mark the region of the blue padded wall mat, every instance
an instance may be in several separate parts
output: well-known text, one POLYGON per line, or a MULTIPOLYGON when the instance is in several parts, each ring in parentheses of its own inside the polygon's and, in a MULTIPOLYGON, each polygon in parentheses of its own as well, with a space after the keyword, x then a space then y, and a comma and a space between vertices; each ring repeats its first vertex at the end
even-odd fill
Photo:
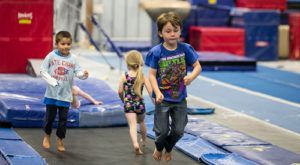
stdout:
POLYGON ((268 164, 277 165, 284 165, 299 164, 300 162, 300 155, 289 151, 279 147, 272 145, 266 145, 268 146, 260 145, 254 145, 252 146, 225 146, 224 149, 228 150, 228 151, 236 153, 261 164, 263 164, 270 165, 268 164))
POLYGON ((297 103, 300 103, 300 74, 270 68, 258 65, 257 68, 257 72, 222 72, 222 74, 211 72, 203 72, 202 75, 217 80, 234 85, 254 91, 266 94, 283 99, 297 103))
POLYGON ((208 164, 209 165, 259 165, 258 163, 251 161, 243 157, 233 153, 234 154, 230 153, 225 154, 219 153, 210 153, 208 154, 203 154, 201 157, 202 161, 208 164))
POLYGON ((0 128, 0 139, 5 140, 21 140, 21 138, 15 131, 14 132, 12 128, 0 128))
MULTIPOLYGON (((46 82, 40 78, 34 78, 27 75, 19 74, 0 74, 0 113, 3 118, 11 122, 14 127, 42 127, 45 110, 45 106, 43 103, 44 94, 46 87, 46 82)), ((81 102, 81 107, 78 109, 70 109, 68 115, 68 120, 67 127, 95 127, 108 126, 123 125, 127 123, 123 112, 123 104, 120 100, 117 93, 110 88, 104 81, 94 78, 90 78, 84 81, 75 79, 75 84, 80 87, 83 91, 87 92, 97 100, 100 100, 105 104, 101 105, 93 105, 88 101, 79 96, 78 98, 81 102), (100 115, 111 116, 108 121, 101 121, 100 115)), ((57 127, 57 122, 55 122, 53 127, 57 127)))
POLYGON ((200 119, 190 119, 185 129, 185 132, 198 136, 220 147, 227 146, 251 145, 269 145, 271 144, 250 136, 244 134, 240 132, 227 128, 215 123, 200 119))

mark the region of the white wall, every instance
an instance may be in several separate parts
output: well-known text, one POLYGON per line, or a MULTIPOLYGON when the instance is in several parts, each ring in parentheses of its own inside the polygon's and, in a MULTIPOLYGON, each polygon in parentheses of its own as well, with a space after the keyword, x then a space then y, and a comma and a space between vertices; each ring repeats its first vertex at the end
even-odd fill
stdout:
MULTIPOLYGON (((139 7, 139 0, 93 0, 94 6, 94 12, 97 14, 99 22, 103 28, 112 39, 112 40, 129 41, 150 41, 151 35, 151 19, 144 10, 139 7)), ((75 37, 75 32, 78 39, 82 41, 84 34, 80 28, 76 33, 75 31, 75 26, 77 21, 85 22, 84 19, 86 18, 85 11, 85 0, 54 0, 54 9, 55 13, 54 18, 54 32, 57 32, 61 30, 67 30, 71 32, 75 37)), ((97 41, 101 40, 102 37, 95 27, 93 30, 93 38, 97 41)))
POLYGON ((101 15, 101 22, 102 26, 108 34, 114 40, 129 40, 127 41, 134 40, 132 41, 143 40, 150 41, 151 31, 151 22, 150 18, 144 10, 139 7, 139 0, 102 0, 103 9, 103 13, 101 15))

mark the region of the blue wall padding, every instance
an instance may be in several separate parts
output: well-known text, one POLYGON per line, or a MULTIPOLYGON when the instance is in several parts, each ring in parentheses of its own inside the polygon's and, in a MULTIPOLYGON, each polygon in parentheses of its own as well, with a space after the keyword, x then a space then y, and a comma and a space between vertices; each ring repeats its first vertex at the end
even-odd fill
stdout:
POLYGON ((258 162, 260 164, 285 165, 289 165, 295 163, 295 164, 300 163, 300 155, 278 147, 273 145, 266 145, 268 146, 260 145, 256 145, 252 146, 227 146, 223 148, 229 151, 236 153, 254 161, 258 162))
POLYGON ((260 165, 255 162, 249 160, 236 154, 229 153, 225 154, 219 153, 210 153, 208 154, 203 154, 201 157, 202 161, 208 164, 209 165, 260 165))
POLYGON ((0 139, 5 140, 21 140, 21 138, 15 131, 14 132, 12 128, 0 128, 0 139))
POLYGON ((190 120, 187 125, 185 129, 185 132, 198 136, 216 145, 221 147, 225 146, 254 145, 267 145, 271 144, 244 134, 240 132, 227 128, 215 123, 200 119, 196 119, 198 120, 190 120))
POLYGON ((26 160, 27 159, 34 160, 35 164, 46 164, 45 160, 42 158, 40 156, 33 148, 23 141, 21 140, 4 140, 0 139, 0 150, 2 154, 6 159, 11 164, 16 164, 18 163, 14 163, 14 159, 19 159, 18 162, 20 162, 24 161, 25 164, 26 162, 30 165, 30 161, 26 160))
POLYGON ((198 7, 193 6, 192 9, 196 14, 196 26, 227 26, 229 25, 230 15, 230 8, 226 8, 218 6, 196 6, 198 7))
POLYGON ((185 133, 183 137, 176 143, 175 147, 179 150, 183 152, 191 157, 196 160, 200 161, 201 157, 203 154, 214 153, 219 153, 223 154, 228 153, 225 151, 198 137, 190 134, 185 133))
POLYGON ((280 12, 276 10, 243 10, 239 11, 239 10, 234 9, 231 11, 232 19, 232 25, 236 27, 245 27, 245 46, 246 44, 245 52, 247 57, 251 57, 260 60, 276 60, 278 57, 278 26, 280 23, 280 12))
MULTIPOLYGON (((14 75, 4 74, 0 74, 0 113, 3 118, 11 122, 14 127, 42 127, 45 113, 45 106, 43 103, 44 94, 47 84, 42 78, 34 78, 26 75, 18 74, 14 75)), ((117 93, 110 88, 104 81, 94 78, 90 78, 84 81, 75 79, 75 84, 81 88, 84 91, 88 93, 96 99, 102 101, 104 105, 93 105, 88 101, 80 97, 81 105, 80 109, 70 109, 68 115, 68 121, 67 126, 70 127, 81 127, 79 126, 87 127, 103 126, 123 125, 127 123, 123 111, 123 104, 120 100, 117 93), (110 116, 109 120, 104 120, 104 116, 106 117, 110 116), (98 111, 97 108, 102 110, 98 111), (102 118, 99 116, 104 115, 102 118)), ((57 127, 57 119, 53 126, 57 127)))

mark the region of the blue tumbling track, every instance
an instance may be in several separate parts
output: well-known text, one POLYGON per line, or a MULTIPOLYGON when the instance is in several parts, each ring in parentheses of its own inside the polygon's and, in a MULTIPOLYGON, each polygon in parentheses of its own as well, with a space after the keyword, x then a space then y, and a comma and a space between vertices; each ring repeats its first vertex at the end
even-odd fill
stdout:
POLYGON ((257 65, 257 72, 224 72, 220 73, 216 72, 203 72, 202 75, 217 80, 244 88, 254 91, 260 92, 266 94, 293 102, 300 103, 300 74, 284 71, 279 70, 261 66, 257 65))

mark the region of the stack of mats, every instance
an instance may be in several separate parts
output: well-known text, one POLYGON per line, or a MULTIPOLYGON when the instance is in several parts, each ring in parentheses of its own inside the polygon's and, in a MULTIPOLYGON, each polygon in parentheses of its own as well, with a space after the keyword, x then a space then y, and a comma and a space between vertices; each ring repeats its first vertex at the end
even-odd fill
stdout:
MULTIPOLYGON (((45 111, 45 106, 43 103, 44 93, 47 85, 45 81, 40 78, 33 78, 27 75, 12 75, 4 74, 0 76, 0 117, 12 122, 13 127, 42 127, 45 111)), ((123 106, 116 92, 111 89, 105 82, 97 79, 90 78, 84 81, 79 80, 75 83, 84 91, 88 93, 96 99, 104 102, 104 105, 93 105, 79 96, 81 103, 81 107, 78 109, 70 109, 68 116, 68 120, 67 127, 102 127, 109 126, 124 125, 127 123, 123 112, 123 106)))
MULTIPOLYGON (((199 53, 198 51, 199 56, 198 59, 204 71, 256 71, 256 60, 246 57, 241 57, 230 53, 220 52, 219 52, 200 51, 199 53)), ((189 70, 192 68, 188 68, 189 70)))
POLYGON ((28 165, 35 164, 44 165, 48 164, 46 162, 33 148, 23 141, 19 135, 15 133, 15 131, 11 128, 0 128, 0 164, 3 165, 9 165, 19 164, 28 165))
MULTIPOLYGON (((286 164, 296 164, 300 162, 300 155, 297 154, 271 144, 249 136, 239 132, 226 128, 214 123, 200 119, 190 119, 186 128, 184 136, 179 140, 175 147, 189 156, 198 161, 201 161, 208 164, 219 165, 246 165, 269 164, 279 165, 286 164)), ((155 138, 155 133, 152 131, 153 127, 153 116, 147 116, 146 120, 147 130, 147 135, 151 138, 155 138)))

